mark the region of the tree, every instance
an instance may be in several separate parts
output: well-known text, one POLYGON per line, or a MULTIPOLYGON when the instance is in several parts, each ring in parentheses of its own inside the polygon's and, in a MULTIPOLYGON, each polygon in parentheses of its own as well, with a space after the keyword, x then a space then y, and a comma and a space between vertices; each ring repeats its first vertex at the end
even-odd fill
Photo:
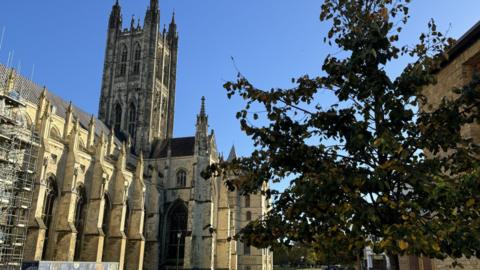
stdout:
MULTIPOLYGON (((426 86, 435 83, 435 72, 448 55, 444 53, 453 42, 438 31, 433 20, 428 25, 428 31, 420 36, 418 45, 412 46, 398 46, 402 27, 408 22, 409 0, 325 0, 322 5, 320 19, 332 24, 325 41, 341 49, 343 57, 328 55, 323 64, 324 75, 314 78, 304 76, 293 81, 295 88, 263 90, 256 87, 246 78, 239 73, 237 80, 224 85, 229 98, 237 94, 246 101, 245 108, 237 114, 242 130, 254 140, 255 149, 251 156, 213 165, 203 173, 205 177, 225 175, 236 171, 242 185, 237 187, 244 193, 258 192, 265 182, 291 181, 287 189, 282 192, 269 189, 261 191, 275 199, 271 211, 260 220, 254 221, 241 231, 237 238, 254 246, 276 248, 297 243, 310 247, 320 254, 328 254, 333 250, 340 250, 352 256, 358 255, 367 246, 373 247, 376 252, 385 252, 392 256, 412 254, 435 258, 480 256, 480 238, 479 147, 470 139, 462 136, 462 126, 478 123, 479 80, 474 78, 468 85, 454 90, 455 98, 446 98, 437 106, 431 106, 421 90, 426 86), (385 67, 401 57, 408 57, 412 60, 398 77, 392 78, 388 74, 385 67), (317 97, 319 92, 327 92, 336 96, 338 103, 323 109, 317 97), (261 115, 248 112, 253 105, 263 107, 266 113, 261 115)), ((234 183, 226 181, 230 188, 236 188, 234 183)))

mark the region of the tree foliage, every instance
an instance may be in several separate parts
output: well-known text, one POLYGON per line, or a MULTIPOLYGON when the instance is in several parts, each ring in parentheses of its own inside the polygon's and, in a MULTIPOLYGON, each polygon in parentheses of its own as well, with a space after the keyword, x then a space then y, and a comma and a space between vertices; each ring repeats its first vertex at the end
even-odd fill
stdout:
MULTIPOLYGON (((425 87, 436 83, 435 73, 447 56, 445 52, 452 42, 438 31, 433 21, 429 22, 427 32, 421 35, 417 46, 399 45, 402 28, 408 22, 409 0, 325 0, 322 5, 320 19, 332 25, 324 40, 343 51, 340 55, 328 55, 323 64, 324 75, 313 78, 304 76, 294 80, 294 88, 264 90, 256 87, 240 73, 237 80, 224 84, 228 97, 236 95, 246 100, 245 108, 236 114, 242 129, 254 142, 256 148, 251 156, 213 165, 204 173, 205 177, 237 172, 242 181, 239 187, 243 193, 258 192, 266 182, 292 181, 283 193, 269 189, 262 192, 274 199, 271 211, 261 219, 251 223, 236 237, 256 247, 276 247, 299 243, 322 253, 340 249, 354 256, 367 246, 390 255, 414 254, 435 258, 480 256, 480 234, 479 149, 473 141, 462 134, 464 126, 478 123, 479 81, 475 78, 462 88, 452 89, 456 98, 443 98, 439 104, 432 104, 422 91, 425 87), (391 78, 385 68, 403 56, 412 59, 399 76, 391 78), (336 96, 338 103, 323 108, 318 97, 324 91, 336 96), (264 107, 265 114, 249 113, 251 106, 264 107)), ((233 189, 234 183, 226 181, 233 189)))

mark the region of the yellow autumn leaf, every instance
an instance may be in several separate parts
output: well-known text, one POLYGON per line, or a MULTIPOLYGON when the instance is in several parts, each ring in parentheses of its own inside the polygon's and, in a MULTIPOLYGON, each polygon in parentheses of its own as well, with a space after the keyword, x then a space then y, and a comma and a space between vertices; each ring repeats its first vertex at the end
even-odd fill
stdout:
POLYGON ((467 208, 468 207, 472 207, 475 203, 475 199, 474 198, 470 198, 466 203, 467 208))
POLYGON ((405 240, 400 240, 399 242, 399 246, 402 251, 406 250, 409 246, 408 242, 404 241, 405 240))

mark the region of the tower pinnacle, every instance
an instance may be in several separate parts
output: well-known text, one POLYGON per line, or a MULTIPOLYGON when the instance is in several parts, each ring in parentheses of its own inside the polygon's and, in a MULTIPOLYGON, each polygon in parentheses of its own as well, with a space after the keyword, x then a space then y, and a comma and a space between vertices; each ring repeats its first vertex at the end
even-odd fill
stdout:
POLYGON ((170 38, 176 37, 177 33, 177 26, 175 20, 175 11, 173 11, 172 17, 171 21, 169 25, 168 34, 170 38))
POLYGON ((151 9, 153 10, 158 9, 159 5, 158 0, 150 0, 150 9, 151 9))
POLYGON ((205 109, 205 98, 206 97, 202 96, 201 101, 201 109, 200 114, 201 118, 202 116, 204 117, 206 116, 205 109))
POLYGON ((121 7, 119 3, 119 0, 116 0, 115 6, 114 4, 110 15, 109 23, 109 27, 110 29, 121 28, 122 21, 121 12, 121 7))

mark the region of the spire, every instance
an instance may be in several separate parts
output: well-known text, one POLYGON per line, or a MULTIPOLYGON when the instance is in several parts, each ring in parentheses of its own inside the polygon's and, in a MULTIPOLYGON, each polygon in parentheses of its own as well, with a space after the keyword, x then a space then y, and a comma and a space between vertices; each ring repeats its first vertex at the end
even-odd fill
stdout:
POLYGON ((201 155, 206 155, 208 151, 209 142, 208 133, 208 116, 206 115, 205 104, 205 97, 202 97, 201 102, 201 107, 199 115, 197 117, 195 144, 196 154, 201 155))
POLYGON ((237 158, 235 147, 233 144, 229 154, 227 161, 230 162, 237 158))
POLYGON ((201 101, 201 108, 200 115, 201 117, 205 117, 206 116, 205 109, 205 98, 206 97, 202 96, 201 101))
POLYGON ((201 107, 199 115, 197 117, 197 131, 199 127, 204 133, 205 131, 205 135, 207 134, 208 124, 208 117, 206 113, 205 104, 205 97, 202 97, 201 100, 201 107))
POLYGON ((135 15, 132 15, 131 24, 131 30, 132 32, 135 28, 135 15))
POLYGON ((168 38, 172 40, 177 37, 177 26, 175 20, 175 11, 173 11, 172 18, 172 19, 169 25, 168 32, 168 38))
POLYGON ((120 29, 122 24, 121 9, 121 7, 118 0, 116 0, 116 1, 115 5, 113 5, 110 17, 109 24, 109 28, 112 29, 120 29))

